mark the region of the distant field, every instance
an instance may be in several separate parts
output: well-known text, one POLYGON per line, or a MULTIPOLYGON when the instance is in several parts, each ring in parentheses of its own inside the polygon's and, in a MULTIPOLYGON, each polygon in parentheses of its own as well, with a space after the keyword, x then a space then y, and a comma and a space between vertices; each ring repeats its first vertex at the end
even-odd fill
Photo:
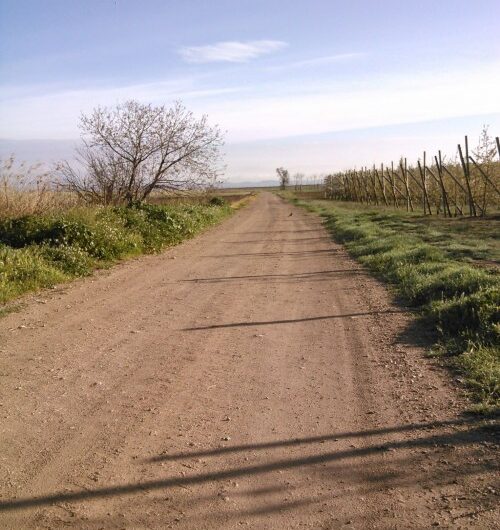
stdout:
POLYGON ((195 193, 183 195, 179 194, 169 196, 165 195, 158 195, 149 197, 147 201, 149 204, 162 205, 198 204, 208 203, 212 197, 221 197, 230 204, 232 204, 254 195, 254 192, 245 190, 235 190, 226 191, 228 190, 216 190, 212 193, 195 193))

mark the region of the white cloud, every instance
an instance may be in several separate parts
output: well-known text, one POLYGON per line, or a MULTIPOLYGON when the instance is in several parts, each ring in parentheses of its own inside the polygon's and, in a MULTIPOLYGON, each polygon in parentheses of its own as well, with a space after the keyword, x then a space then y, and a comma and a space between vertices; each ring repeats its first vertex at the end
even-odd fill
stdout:
POLYGON ((273 71, 278 71, 292 69, 297 69, 307 67, 318 66, 330 64, 347 62, 364 57, 368 54, 355 51, 351 53, 345 53, 318 57, 289 63, 276 66, 269 67, 268 70, 273 71))
POLYGON ((287 46, 285 42, 273 40, 258 40, 245 42, 231 41, 221 42, 209 45, 202 46, 184 47, 178 51, 185 61, 192 63, 227 62, 246 62, 257 57, 277 51, 287 46))

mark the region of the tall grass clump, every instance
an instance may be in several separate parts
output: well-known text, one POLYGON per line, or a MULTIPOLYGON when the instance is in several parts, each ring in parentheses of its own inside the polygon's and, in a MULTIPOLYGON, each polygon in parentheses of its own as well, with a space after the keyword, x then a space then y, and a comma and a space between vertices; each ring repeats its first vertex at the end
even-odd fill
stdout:
POLYGON ((500 404, 500 279, 497 269, 490 270, 474 266, 466 261, 457 259, 457 254, 446 245, 440 246, 427 241, 436 241, 436 234, 428 238, 424 229, 404 232, 400 226, 406 221, 396 214, 379 213, 367 210, 340 207, 322 202, 294 201, 300 205, 323 216, 327 227, 338 242, 342 243, 353 256, 378 276, 391 284, 409 304, 420 311, 433 326, 439 337, 439 341, 433 351, 439 352, 457 369, 462 372, 473 394, 481 404, 482 409, 498 409, 500 404))
POLYGON ((97 267, 103 267, 130 256, 158 252, 166 247, 177 244, 227 216, 232 211, 229 206, 199 205, 157 206, 142 204, 129 207, 78 208, 63 212, 38 215, 31 214, 13 218, 0 219, 0 304, 24 293, 75 277, 88 275, 97 267))
POLYGON ((13 156, 0 161, 0 219, 4 219, 29 215, 37 215, 64 210, 73 207, 79 203, 76 196, 56 189, 52 182, 51 172, 46 170, 39 164, 28 165, 24 162, 18 163, 13 156))

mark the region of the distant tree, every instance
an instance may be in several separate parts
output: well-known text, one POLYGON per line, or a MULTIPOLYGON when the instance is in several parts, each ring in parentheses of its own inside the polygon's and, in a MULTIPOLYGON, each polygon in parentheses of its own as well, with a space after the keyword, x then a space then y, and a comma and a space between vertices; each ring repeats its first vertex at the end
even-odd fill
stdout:
POLYGON ((297 191, 301 191, 303 183, 304 175, 303 173, 296 173, 293 175, 295 190, 297 191))
POLYGON ((280 183, 280 188, 284 190, 289 183, 290 181, 289 171, 281 167, 276 169, 280 183))
POLYGON ((112 203, 130 203, 143 201, 155 190, 171 190, 203 188, 214 184, 219 172, 220 152, 223 142, 221 131, 217 126, 209 126, 205 115, 198 119, 178 101, 170 108, 145 104, 132 100, 111 108, 97 107, 90 115, 81 115, 80 124, 83 146, 77 150, 77 159, 82 169, 78 169, 65 161, 59 168, 67 187, 89 202, 112 203))

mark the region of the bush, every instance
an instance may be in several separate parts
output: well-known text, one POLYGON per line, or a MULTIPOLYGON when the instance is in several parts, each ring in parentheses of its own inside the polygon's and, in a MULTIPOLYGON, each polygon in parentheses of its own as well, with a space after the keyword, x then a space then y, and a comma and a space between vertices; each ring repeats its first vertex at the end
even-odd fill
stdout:
POLYGON ((39 288, 52 286, 56 283, 60 282, 67 278, 65 274, 46 261, 38 250, 33 248, 19 249, 15 249, 0 245, 0 303, 4 303, 9 300, 26 292, 39 288))
POLYGON ((71 276, 84 276, 89 274, 95 265, 96 261, 86 252, 78 246, 62 245, 55 247, 47 245, 42 245, 39 249, 41 256, 54 267, 71 276))
POLYGON ((227 202, 223 197, 219 196, 215 196, 210 199, 209 204, 213 206, 223 206, 227 205, 227 202))

